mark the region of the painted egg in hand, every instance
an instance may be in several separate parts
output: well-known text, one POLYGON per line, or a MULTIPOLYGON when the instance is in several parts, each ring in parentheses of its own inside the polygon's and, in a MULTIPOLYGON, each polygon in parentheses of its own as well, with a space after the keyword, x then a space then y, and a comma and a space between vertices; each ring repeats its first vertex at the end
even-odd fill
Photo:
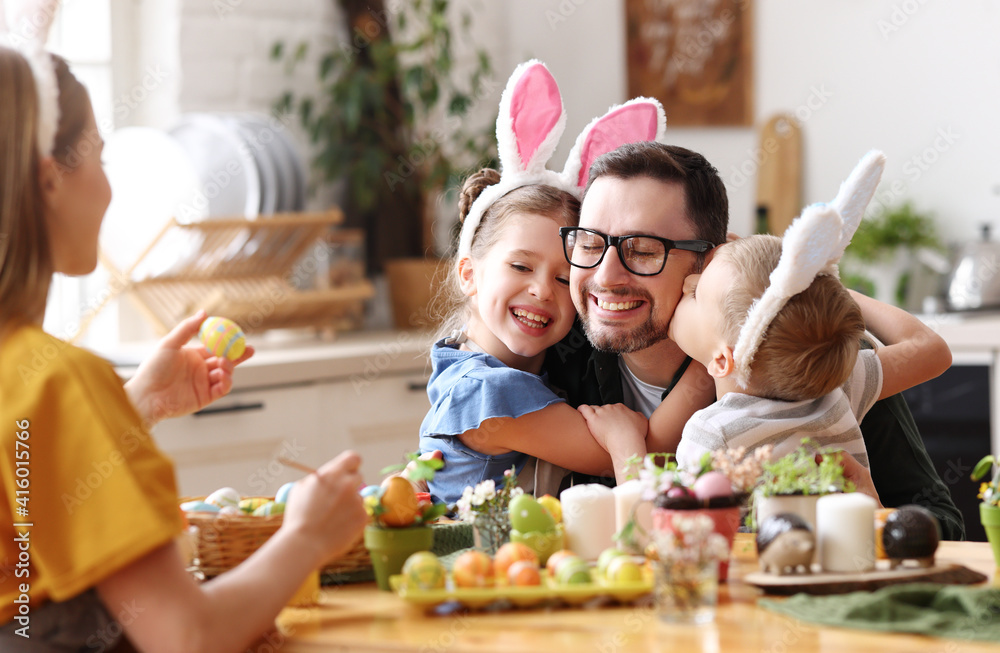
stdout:
POLYGON ((209 352, 220 358, 227 358, 232 361, 241 357, 246 349, 246 341, 244 333, 236 323, 226 318, 220 317, 208 317, 202 324, 199 331, 199 338, 209 352))

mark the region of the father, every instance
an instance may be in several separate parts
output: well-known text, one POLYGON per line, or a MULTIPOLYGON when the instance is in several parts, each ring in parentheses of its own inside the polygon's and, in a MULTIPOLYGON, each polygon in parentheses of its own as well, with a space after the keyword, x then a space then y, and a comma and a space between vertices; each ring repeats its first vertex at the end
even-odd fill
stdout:
MULTIPOLYGON (((692 362, 667 336, 667 327, 680 297, 684 278, 702 268, 706 254, 670 248, 663 270, 648 276, 637 275, 624 266, 620 253, 635 243, 606 239, 606 255, 593 269, 571 268, 570 288, 580 318, 565 340, 549 350, 546 364, 552 384, 567 391, 571 405, 622 403, 648 416, 661 401, 675 402, 680 410, 701 408, 714 401, 714 389, 702 367, 692 362)), ((624 145, 593 163, 582 206, 579 226, 613 237, 637 234, 671 240, 702 240, 718 244, 726 241, 728 206, 726 191, 716 169, 698 154, 680 147, 649 142, 624 145)), ((963 539, 965 526, 948 490, 934 469, 903 397, 896 395, 875 403, 861 424, 876 490, 885 507, 916 503, 932 511, 940 521, 944 539, 963 539)))

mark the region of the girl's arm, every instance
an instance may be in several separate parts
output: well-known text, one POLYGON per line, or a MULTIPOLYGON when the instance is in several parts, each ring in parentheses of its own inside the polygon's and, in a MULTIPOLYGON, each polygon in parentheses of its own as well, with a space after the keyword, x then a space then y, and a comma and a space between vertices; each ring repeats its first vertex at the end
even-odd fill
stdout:
POLYGON ((649 420, 649 427, 646 442, 646 448, 649 452, 664 453, 675 453, 679 444, 684 426, 695 412, 713 403, 716 399, 716 389, 714 380, 700 363, 692 361, 679 382, 654 411, 649 420))
POLYGON ((346 452, 297 483, 279 531, 243 564, 200 587, 186 571, 175 543, 164 545, 107 578, 98 585, 98 593, 110 613, 117 616, 125 606, 131 606, 135 617, 122 623, 129 638, 139 650, 156 653, 177 651, 221 653, 243 651, 256 639, 273 627, 273 620, 310 573, 330 559, 347 551, 357 538, 367 519, 358 490, 361 480, 359 472, 360 458, 354 452, 346 452))
POLYGON ((867 328, 886 345, 878 349, 876 353, 883 368, 883 384, 879 400, 888 397, 938 376, 950 367, 952 360, 950 349, 942 338, 907 311, 885 304, 854 291, 849 291, 861 309, 867 328))
POLYGON ((614 465, 610 455, 593 437, 583 416, 568 404, 560 402, 516 418, 497 418, 484 421, 479 428, 467 431, 458 437, 467 446, 486 455, 497 455, 514 451, 528 454, 574 471, 603 476, 614 476, 614 465))

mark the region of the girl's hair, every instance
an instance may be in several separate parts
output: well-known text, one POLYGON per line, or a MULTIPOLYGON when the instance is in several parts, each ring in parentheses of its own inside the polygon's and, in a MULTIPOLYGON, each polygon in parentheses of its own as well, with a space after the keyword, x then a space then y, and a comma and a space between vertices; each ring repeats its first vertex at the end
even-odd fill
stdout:
MULTIPOLYGON (((30 66, 19 52, 0 46, 0 146, 0 307, 0 334, 17 325, 41 321, 53 272, 48 236, 45 230, 44 210, 39 173, 41 159, 38 149, 38 99, 35 80, 30 66)), ((54 159, 63 167, 72 168, 79 162, 74 149, 83 133, 90 111, 89 98, 85 89, 73 75, 62 58, 51 54, 59 89, 59 122, 53 154, 54 159)))
MULTIPOLYGON (((529 185, 512 190, 493 203, 486 211, 473 237, 470 255, 475 260, 482 259, 500 238, 503 230, 513 215, 525 213, 544 216, 566 226, 574 226, 579 223, 580 201, 567 192, 545 185, 529 185)), ((467 297, 461 292, 457 257, 442 273, 447 276, 440 283, 441 290, 436 295, 431 308, 431 314, 442 321, 438 333, 439 337, 445 337, 462 328, 469 318, 467 297)), ((463 223, 470 208, 484 189, 499 182, 501 173, 491 168, 484 168, 466 178, 460 191, 459 200, 459 218, 463 223)))
MULTIPOLYGON (((749 377, 750 392, 757 396, 790 401, 813 399, 827 394, 847 381, 855 365, 865 325, 860 309, 838 278, 821 273, 808 288, 790 299, 769 325, 754 358, 749 377)), ((731 346, 735 345, 752 302, 761 297, 781 256, 781 239, 775 236, 759 235, 733 241, 718 249, 716 255, 735 266, 735 279, 722 304, 722 334, 731 346)))

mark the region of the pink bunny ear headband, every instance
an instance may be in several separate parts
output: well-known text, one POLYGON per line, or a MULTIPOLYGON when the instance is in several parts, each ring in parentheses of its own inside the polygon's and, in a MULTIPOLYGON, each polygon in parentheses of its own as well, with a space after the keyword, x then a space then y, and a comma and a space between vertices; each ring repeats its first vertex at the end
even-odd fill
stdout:
POLYGON ((484 214, 495 201, 510 191, 527 185, 544 184, 563 190, 580 199, 586 183, 590 166, 596 158, 626 143, 642 141, 662 141, 666 126, 666 117, 659 102, 649 98, 638 98, 611 108, 605 115, 593 120, 579 135, 562 172, 548 170, 545 166, 554 151, 565 128, 566 116, 557 84, 545 65, 535 59, 519 65, 512 74, 502 95, 496 129, 502 177, 498 183, 484 189, 470 208, 462 227, 458 251, 459 258, 469 255, 474 236, 484 214))
POLYGON ((29 0, 13 3, 14 7, 8 11, 6 3, 0 0, 0 43, 20 52, 30 64, 34 75, 39 101, 38 142, 39 151, 42 156, 52 155, 59 120, 58 85, 50 55, 44 49, 50 28, 60 4, 59 0, 29 0))
POLYGON ((863 217, 865 209, 873 196, 885 165, 885 156, 880 152, 874 150, 865 155, 848 178, 841 186, 837 196, 830 204, 817 204, 809 206, 788 228, 782 238, 782 253, 778 264, 771 273, 769 285, 761 297, 751 305, 734 350, 734 356, 738 382, 743 389, 747 387, 753 360, 768 327, 790 298, 809 287, 817 275, 825 274, 838 275, 837 265, 863 217))

